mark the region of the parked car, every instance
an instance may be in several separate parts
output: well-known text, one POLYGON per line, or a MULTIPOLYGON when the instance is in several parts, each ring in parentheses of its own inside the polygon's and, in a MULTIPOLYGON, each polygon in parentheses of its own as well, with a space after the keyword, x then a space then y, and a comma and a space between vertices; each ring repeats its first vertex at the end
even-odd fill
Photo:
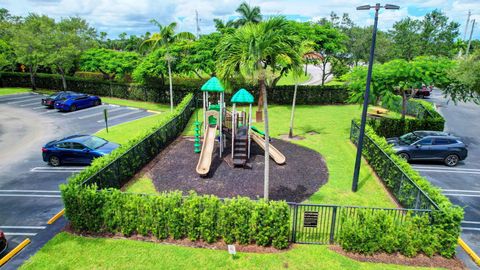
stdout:
POLYGON ((59 110, 62 111, 75 111, 78 109, 82 109, 94 106, 97 106, 101 104, 101 100, 99 97, 82 94, 78 95, 75 95, 70 97, 63 100, 56 101, 54 107, 59 110))
POLYGON ((415 160, 436 160, 444 162, 445 165, 450 166, 456 166, 460 160, 465 160, 468 154, 467 146, 457 138, 452 136, 426 136, 410 144, 402 143, 394 145, 393 149, 395 150, 398 155, 408 161, 415 160))
POLYGON ((95 136, 87 135, 74 135, 62 139, 49 142, 42 149, 43 160, 53 166, 58 166, 69 163, 78 164, 89 164, 96 158, 108 154, 120 146, 119 145, 95 136))
POLYGON ((50 108, 54 108, 54 106, 55 102, 64 100, 71 97, 80 94, 70 91, 59 91, 61 92, 57 92, 47 97, 42 99, 41 103, 46 106, 50 108))
POLYGON ((429 86, 429 87, 426 86, 422 86, 422 88, 417 90, 417 91, 414 96, 416 98, 421 98, 423 99, 425 97, 430 96, 433 89, 433 86, 429 86))
POLYGON ((5 235, 3 231, 0 230, 0 255, 2 255, 6 250, 8 246, 8 242, 5 235))
POLYGON ((394 145, 401 144, 405 144, 409 145, 427 136, 450 136, 450 134, 445 132, 438 131, 434 131, 422 130, 420 131, 416 131, 405 134, 399 137, 395 137, 387 138, 387 142, 394 145))

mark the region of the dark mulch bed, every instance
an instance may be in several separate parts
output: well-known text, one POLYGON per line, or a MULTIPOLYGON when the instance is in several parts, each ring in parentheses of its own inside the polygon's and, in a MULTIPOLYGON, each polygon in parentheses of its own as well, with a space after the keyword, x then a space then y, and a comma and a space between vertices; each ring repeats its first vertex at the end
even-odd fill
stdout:
MULTIPOLYGON (((193 152, 194 147, 192 139, 181 137, 163 151, 150 167, 148 174, 153 180, 155 186, 158 191, 165 191, 180 190, 186 192, 193 190, 200 194, 213 194, 221 198, 234 197, 238 195, 245 196, 255 199, 263 197, 264 161, 264 151, 252 141, 252 155, 250 161, 252 169, 234 168, 230 167, 227 163, 218 157, 218 143, 216 143, 215 150, 209 175, 201 178, 195 171, 199 156, 193 152)), ((323 157, 315 151, 283 141, 273 139, 272 144, 286 156, 287 163, 283 165, 278 165, 270 159, 270 198, 274 200, 285 200, 291 202, 301 202, 307 199, 321 187, 328 180, 328 171, 323 157)), ((228 157, 230 148, 227 144, 223 157, 228 157)))
POLYGON ((392 264, 406 265, 410 266, 429 267, 434 267, 450 269, 459 270, 467 269, 463 263, 463 262, 456 258, 452 259, 447 259, 443 257, 435 255, 431 257, 429 257, 423 254, 419 254, 415 257, 411 258, 404 256, 400 254, 392 254, 380 253, 369 256, 356 253, 347 252, 343 250, 340 246, 330 246, 329 248, 334 251, 340 254, 348 257, 355 260, 363 262, 385 263, 392 264))
MULTIPOLYGON (((212 243, 208 243, 202 240, 192 241, 186 238, 182 239, 175 239, 171 238, 163 239, 159 239, 153 236, 145 236, 134 234, 130 236, 126 236, 120 233, 102 233, 80 232, 75 230, 68 224, 64 227, 63 231, 67 232, 71 234, 80 236, 84 237, 101 238, 125 239, 148 242, 167 244, 190 247, 199 248, 203 248, 217 250, 228 250, 228 244, 222 240, 212 243)), ((246 245, 242 245, 235 243, 235 248, 237 252, 256 253, 276 253, 288 251, 296 245, 292 243, 288 248, 280 250, 275 248, 271 246, 264 247, 253 244, 246 245)))

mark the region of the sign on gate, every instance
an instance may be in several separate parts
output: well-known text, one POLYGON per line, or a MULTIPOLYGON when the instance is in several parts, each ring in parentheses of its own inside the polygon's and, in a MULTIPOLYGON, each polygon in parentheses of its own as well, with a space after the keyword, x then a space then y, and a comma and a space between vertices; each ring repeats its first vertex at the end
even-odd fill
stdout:
POLYGON ((318 215, 319 215, 318 211, 305 211, 304 214, 304 222, 303 226, 307 228, 316 228, 318 223, 318 215))

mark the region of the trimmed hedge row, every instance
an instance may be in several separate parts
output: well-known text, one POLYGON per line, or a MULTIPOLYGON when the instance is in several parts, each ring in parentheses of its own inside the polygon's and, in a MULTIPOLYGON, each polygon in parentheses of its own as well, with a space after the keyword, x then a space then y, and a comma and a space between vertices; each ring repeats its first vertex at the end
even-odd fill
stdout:
MULTIPOLYGON (((379 135, 385 137, 391 137, 400 136, 407 133, 418 130, 427 130, 442 131, 444 130, 445 120, 434 108, 432 104, 424 100, 412 99, 407 102, 407 114, 417 118, 411 119, 407 118, 405 119, 383 118, 368 119, 368 123, 375 131, 379 135)), ((388 109, 396 112, 401 113, 401 96, 391 106, 384 106, 388 109)))
POLYGON ((172 114, 167 116, 150 131, 131 140, 108 155, 94 160, 92 165, 72 177, 60 187, 65 207, 66 216, 75 230, 94 232, 121 233, 127 236, 134 234, 156 237, 160 239, 171 238, 178 239, 186 237, 193 241, 201 239, 209 243, 217 241, 222 237, 227 243, 254 244, 265 246, 271 245, 279 249, 287 247, 289 243, 289 232, 290 212, 287 203, 283 201, 253 201, 247 198, 240 198, 221 200, 214 196, 199 196, 193 192, 185 198, 180 191, 153 195, 123 193, 118 189, 143 166, 152 159, 185 128, 193 109, 193 94, 188 94, 172 114))
MULTIPOLYGON (((460 224, 463 219, 464 212, 462 208, 452 204, 450 200, 441 193, 440 189, 433 185, 410 166, 410 164, 396 155, 391 145, 386 142, 385 138, 378 135, 372 127, 367 126, 365 131, 366 137, 364 142, 363 155, 370 165, 377 173, 380 177, 387 175, 388 177, 382 179, 390 189, 401 184, 408 177, 437 205, 439 209, 433 209, 431 216, 431 222, 432 232, 437 238, 439 242, 436 252, 445 257, 450 258, 455 254, 455 250, 460 232, 460 224), (389 172, 389 168, 397 166, 401 169, 401 175, 394 175, 385 174, 384 172, 389 172), (380 147, 387 156, 379 155, 375 145, 367 142, 371 139, 374 143, 380 147)), ((416 200, 417 193, 403 190, 399 199, 400 202, 411 202, 416 200)), ((353 242, 359 249, 365 243, 361 241, 353 242)), ((353 134, 352 140, 358 140, 358 135, 353 134)), ((351 229, 360 229, 356 227, 351 229)), ((388 233, 388 230, 383 233, 388 233)))
POLYGON ((272 246, 278 249, 288 248, 289 225, 290 217, 289 207, 285 201, 253 201, 248 198, 239 198, 221 200, 215 196, 208 195, 200 196, 193 192, 184 197, 180 191, 165 193, 158 195, 145 195, 121 192, 117 189, 105 189, 98 191, 95 185, 86 187, 76 185, 70 189, 61 190, 65 203, 68 218, 75 230, 102 233, 120 233, 126 236, 136 234, 164 239, 168 238, 179 239, 187 238, 192 241, 203 240, 211 244, 223 238, 226 243, 255 244, 263 246, 272 246))
POLYGON ((398 252, 408 257, 413 257, 421 252, 430 257, 443 249, 438 238, 438 229, 430 225, 431 223, 430 217, 427 212, 413 217, 409 212, 402 222, 398 222, 390 212, 383 210, 372 211, 369 209, 360 209, 356 218, 343 217, 344 222, 342 229, 339 234, 339 240, 343 249, 347 251, 360 253, 370 255, 379 252, 393 253, 398 252))
MULTIPOLYGON (((125 84, 100 80, 96 80, 67 76, 66 78, 68 89, 72 91, 82 92, 88 94, 154 102, 161 103, 169 103, 169 86, 158 84, 153 85, 131 84, 125 84)), ((297 104, 340 104, 347 103, 349 92, 341 86, 298 86, 297 95, 297 104)), ((294 86, 277 86, 274 88, 267 88, 268 93, 269 103, 283 105, 290 105, 293 99, 294 86)), ((5 87, 31 87, 30 77, 28 73, 11 72, 0 72, 0 86, 5 87)), ((205 81, 193 80, 182 80, 181 84, 177 83, 173 85, 174 101, 176 103, 180 102, 187 93, 199 91, 198 90, 205 81)), ((54 74, 37 74, 36 79, 36 84, 38 88, 57 90, 63 90, 61 76, 54 74)), ((255 97, 259 97, 259 90, 257 86, 251 85, 231 85, 233 89, 247 88, 255 97)), ((232 95, 231 91, 226 91, 224 99, 228 102, 232 95)))

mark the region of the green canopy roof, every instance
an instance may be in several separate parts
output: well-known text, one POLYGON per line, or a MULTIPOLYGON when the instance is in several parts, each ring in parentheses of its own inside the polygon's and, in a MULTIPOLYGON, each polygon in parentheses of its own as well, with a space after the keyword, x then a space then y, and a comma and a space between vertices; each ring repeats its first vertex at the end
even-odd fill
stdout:
POLYGON ((201 91, 214 92, 224 92, 224 89, 220 81, 215 77, 213 77, 207 81, 201 88, 201 91))
POLYGON ((245 88, 244 90, 243 88, 239 90, 232 96, 231 101, 233 103, 246 103, 250 104, 254 103, 254 98, 251 93, 249 93, 245 88))

